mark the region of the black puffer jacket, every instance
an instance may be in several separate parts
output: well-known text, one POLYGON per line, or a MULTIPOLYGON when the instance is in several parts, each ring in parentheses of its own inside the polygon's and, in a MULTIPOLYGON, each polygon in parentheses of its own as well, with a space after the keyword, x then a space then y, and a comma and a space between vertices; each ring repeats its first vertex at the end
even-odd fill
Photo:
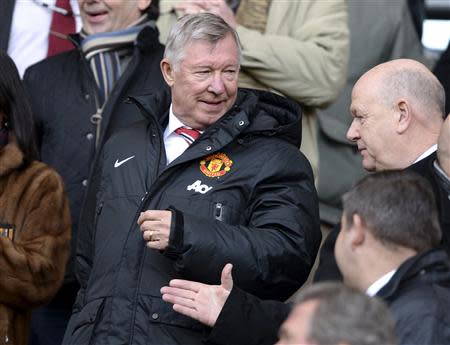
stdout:
POLYGON ((388 303, 396 322, 396 330, 399 344, 404 345, 450 345, 450 263, 447 255, 444 250, 433 250, 413 257, 402 264, 388 283, 376 295, 388 303))
MULTIPOLYGON (((138 36, 133 55, 128 67, 115 86, 104 108, 100 137, 97 139, 97 126, 92 123, 92 116, 97 110, 98 89, 91 71, 79 48, 47 59, 30 67, 25 73, 24 82, 31 99, 32 109, 34 113, 40 150, 41 160, 54 168, 62 177, 69 197, 72 220, 72 253, 75 253, 75 245, 77 236, 78 220, 89 178, 89 174, 95 154, 101 151, 104 141, 115 131, 143 119, 140 113, 132 106, 123 102, 131 94, 153 92, 165 87, 159 65, 165 47, 159 44, 157 30, 146 26, 138 36)), ((65 282, 74 281, 74 254, 66 274, 65 282)), ((75 35, 74 44, 79 37, 75 35)))
POLYGON ((167 166, 162 136, 171 98, 168 94, 149 98, 135 99, 135 103, 148 115, 148 120, 113 137, 104 148, 103 169, 95 231, 90 238, 79 238, 85 243, 96 239, 92 251, 78 253, 82 289, 66 333, 64 344, 200 344, 204 327, 198 323, 174 312, 171 306, 161 300, 160 288, 175 277, 217 284, 223 267, 228 261, 234 264, 234 278, 238 286, 263 298, 286 299, 305 281, 316 256, 321 236, 319 227, 318 202, 309 163, 299 151, 300 109, 295 103, 270 93, 241 90, 235 106, 215 124, 210 127, 179 157, 167 166), (147 249, 136 221, 140 211, 149 209, 173 209, 170 246, 165 252, 147 249))

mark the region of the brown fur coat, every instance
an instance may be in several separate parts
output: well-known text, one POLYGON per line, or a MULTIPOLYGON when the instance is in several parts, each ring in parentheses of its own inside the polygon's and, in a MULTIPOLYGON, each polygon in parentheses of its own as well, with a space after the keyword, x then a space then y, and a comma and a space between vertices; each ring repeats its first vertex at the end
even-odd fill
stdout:
POLYGON ((49 301, 57 291, 62 282, 66 263, 69 258, 71 229, 69 209, 62 181, 57 172, 40 162, 34 161, 26 169, 20 169, 23 157, 22 153, 15 144, 11 143, 0 150, 0 224, 8 224, 15 228, 13 241, 7 237, 0 237, 0 344, 27 345, 32 309, 49 301))

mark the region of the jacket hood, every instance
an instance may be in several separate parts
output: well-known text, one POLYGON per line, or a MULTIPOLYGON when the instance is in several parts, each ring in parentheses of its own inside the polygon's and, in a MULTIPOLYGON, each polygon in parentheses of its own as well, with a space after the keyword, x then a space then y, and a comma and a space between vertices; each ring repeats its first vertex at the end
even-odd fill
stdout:
MULTIPOLYGON (((240 88, 234 105, 214 126, 218 125, 228 118, 236 115, 237 113, 244 112, 250 122, 249 126, 243 131, 242 135, 256 135, 275 136, 289 142, 297 147, 300 147, 301 141, 301 124, 302 110, 299 104, 292 100, 275 94, 270 92, 264 91, 240 88)), ((159 123, 163 124, 171 102, 171 96, 170 91, 164 91, 157 93, 138 96, 129 98, 143 110, 143 114, 147 117, 151 116, 157 119, 159 123)))

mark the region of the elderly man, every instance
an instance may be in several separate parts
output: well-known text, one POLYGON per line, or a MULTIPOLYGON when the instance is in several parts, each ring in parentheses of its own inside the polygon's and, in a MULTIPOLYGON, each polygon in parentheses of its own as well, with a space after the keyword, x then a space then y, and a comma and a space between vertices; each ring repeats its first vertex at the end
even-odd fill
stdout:
MULTIPOLYGON (((444 250, 435 248, 441 237, 434 195, 428 183, 424 178, 413 172, 386 171, 365 177, 343 197, 344 213, 336 247, 336 257, 344 276, 344 283, 370 295, 379 297, 387 302, 394 316, 399 344, 448 344, 450 340, 450 318, 447 311, 450 306, 450 262, 444 250)), ((198 320, 212 327, 209 338, 213 343, 252 344, 270 344, 274 342, 277 328, 289 312, 290 306, 276 301, 262 301, 232 285, 230 264, 223 269, 221 285, 217 286, 182 280, 172 280, 169 287, 162 287, 163 299, 174 304, 174 310, 198 320)), ((374 344, 384 344, 375 340, 374 344)))
POLYGON ((316 177, 318 169, 317 128, 314 112, 315 108, 327 106, 336 98, 345 81, 349 50, 349 34, 347 24, 347 5, 345 0, 323 1, 248 0, 160 0, 161 14, 156 23, 161 33, 160 40, 165 44, 165 39, 176 18, 187 13, 210 12, 221 17, 238 32, 242 45, 242 59, 239 86, 272 91, 294 99, 301 104, 304 110, 302 120, 302 151, 310 161, 316 177))
POLYGON ((308 287, 297 295, 295 299, 296 303, 288 317, 281 326, 279 332, 279 340, 275 345, 328 345, 332 344, 341 345, 377 345, 384 344, 395 345, 394 324, 391 314, 385 304, 377 298, 371 298, 357 290, 351 289, 342 284, 336 283, 319 283, 308 287))
MULTIPOLYGON (((450 152, 449 148, 450 134, 448 121, 443 127, 445 96, 444 89, 435 76, 423 65, 413 60, 399 59, 378 65, 363 75, 355 85, 352 94, 351 112, 353 120, 347 134, 347 138, 355 143, 362 157, 362 165, 368 171, 377 171, 397 169, 406 169, 414 171, 425 177, 432 185, 439 213, 439 219, 443 234, 442 245, 450 253, 450 180, 450 152), (436 154, 438 139, 439 147, 436 154)), ((338 224, 326 239, 321 250, 319 266, 315 276, 316 281, 341 278, 334 259, 334 244, 340 227, 338 224)))
POLYGON ((94 253, 79 251, 78 255, 92 266, 85 265, 81 292, 65 337, 64 344, 77 344, 89 342, 93 344, 201 344, 205 327, 199 323, 177 314, 161 299, 160 288, 174 278, 195 279, 208 283, 216 282, 225 263, 232 262, 235 266, 235 280, 247 290, 263 298, 285 300, 306 280, 320 243, 318 204, 310 164, 299 151, 300 109, 296 103, 271 93, 237 89, 240 52, 237 34, 225 21, 211 13, 184 16, 173 26, 160 68, 172 92, 129 98, 147 119, 112 137, 105 147, 102 164, 103 168, 93 237, 79 240, 93 243, 94 253))
POLYGON ((378 2, 376 7, 372 1, 348 1, 348 22, 350 33, 350 54, 348 71, 346 83, 336 101, 329 108, 317 110, 319 127, 318 136, 318 144, 320 155, 318 184, 319 206, 321 221, 333 225, 339 222, 342 211, 341 202, 342 195, 351 188, 352 184, 367 174, 361 164, 360 154, 355 148, 355 143, 346 139, 346 133, 352 120, 348 115, 351 102, 351 92, 356 81, 366 72, 375 65, 395 59, 406 58, 422 61, 424 57, 422 52, 423 48, 416 32, 408 4, 411 0, 383 0, 378 2), (370 41, 370 49, 365 49, 370 41))
POLYGON ((78 0, 83 26, 81 34, 69 37, 75 49, 45 60, 27 69, 23 80, 30 96, 37 128, 40 156, 43 161, 56 169, 62 177, 69 197, 72 219, 72 256, 66 271, 65 283, 50 305, 36 312, 33 317, 33 344, 60 344, 67 324, 78 287, 74 272, 75 247, 79 231, 85 231, 85 223, 90 223, 95 210, 96 183, 92 183, 89 173, 97 156, 101 155, 103 143, 116 130, 142 119, 140 113, 123 102, 130 93, 152 92, 165 87, 159 65, 163 52, 163 46, 159 44, 157 31, 152 17, 153 5, 150 0, 129 1, 125 0, 78 0), (88 187, 89 191, 86 207, 87 214, 78 224, 82 206, 88 187))

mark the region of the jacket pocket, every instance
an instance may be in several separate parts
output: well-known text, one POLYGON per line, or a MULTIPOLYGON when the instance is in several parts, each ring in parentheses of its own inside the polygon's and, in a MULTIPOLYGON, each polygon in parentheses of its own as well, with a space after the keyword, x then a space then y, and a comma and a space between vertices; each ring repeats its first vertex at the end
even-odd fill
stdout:
POLYGON ((240 224, 242 215, 245 212, 237 212, 229 203, 223 202, 216 202, 214 203, 213 204, 213 209, 212 211, 214 219, 228 224, 235 225, 240 224))
POLYGON ((87 303, 79 312, 73 314, 66 331, 66 337, 70 334, 69 338, 64 340, 63 345, 86 345, 90 344, 96 324, 98 321, 103 310, 105 299, 101 298, 102 299, 97 299, 87 303))
POLYGON ((141 294, 138 298, 138 305, 136 315, 135 333, 143 337, 150 339, 158 339, 161 344, 196 344, 200 342, 201 334, 205 327, 198 322, 192 319, 177 313, 172 309, 172 305, 163 301, 160 297, 141 294))

